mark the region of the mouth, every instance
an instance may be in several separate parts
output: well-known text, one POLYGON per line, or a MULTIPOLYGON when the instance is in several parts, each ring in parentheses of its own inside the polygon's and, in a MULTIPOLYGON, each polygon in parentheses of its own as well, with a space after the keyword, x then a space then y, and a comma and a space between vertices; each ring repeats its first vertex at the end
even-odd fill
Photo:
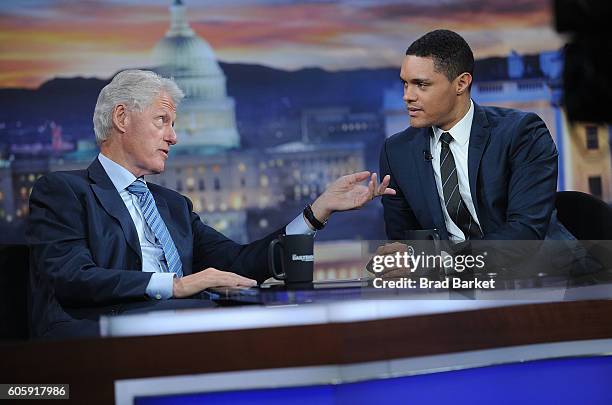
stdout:
POLYGON ((408 107, 408 112, 411 117, 414 116, 415 116, 422 112, 424 110, 414 107, 408 107))
POLYGON ((158 150, 163 153, 161 154, 166 158, 168 157, 169 153, 169 151, 167 150, 162 149, 158 150))

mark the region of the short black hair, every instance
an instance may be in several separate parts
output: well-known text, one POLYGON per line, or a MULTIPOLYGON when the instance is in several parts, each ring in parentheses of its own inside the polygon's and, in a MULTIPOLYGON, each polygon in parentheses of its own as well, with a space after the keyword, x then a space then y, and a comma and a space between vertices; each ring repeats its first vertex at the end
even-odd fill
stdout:
POLYGON ((406 55, 412 55, 420 57, 432 57, 435 69, 446 76, 451 82, 462 73, 467 72, 473 75, 474 65, 474 58, 473 53, 470 47, 463 37, 456 33, 449 30, 440 29, 429 32, 412 43, 406 51, 406 55))

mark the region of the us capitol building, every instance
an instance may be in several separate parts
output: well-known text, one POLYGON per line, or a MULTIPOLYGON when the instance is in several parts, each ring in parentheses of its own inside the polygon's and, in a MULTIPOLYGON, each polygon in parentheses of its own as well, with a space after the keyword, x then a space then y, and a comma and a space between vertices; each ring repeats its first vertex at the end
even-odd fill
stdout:
POLYGON ((180 107, 180 115, 176 124, 176 131, 180 138, 180 145, 184 148, 199 148, 203 147, 222 148, 234 148, 239 146, 239 136, 236 129, 234 100, 226 95, 226 79, 209 44, 194 33, 185 18, 186 7, 179 1, 170 7, 171 17, 171 24, 166 36, 154 46, 153 55, 157 72, 164 77, 172 77, 187 96, 180 107))

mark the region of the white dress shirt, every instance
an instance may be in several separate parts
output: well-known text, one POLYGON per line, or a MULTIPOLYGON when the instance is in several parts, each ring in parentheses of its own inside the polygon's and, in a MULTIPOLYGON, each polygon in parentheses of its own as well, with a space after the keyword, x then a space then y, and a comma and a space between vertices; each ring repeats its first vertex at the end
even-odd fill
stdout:
POLYGON ((454 158, 457 171, 459 190, 462 198, 469 212, 480 227, 480 223, 476 213, 470 190, 468 170, 468 159, 469 141, 474 113, 474 106, 472 100, 470 100, 470 108, 463 118, 450 129, 446 131, 434 126, 430 144, 434 174, 440 202, 450 240, 459 241, 465 240, 465 235, 457 225, 453 222, 448 213, 444 199, 440 168, 441 135, 445 132, 449 132, 453 139, 449 146, 454 158))
MULTIPOLYGON (((128 191, 127 187, 135 181, 136 177, 124 167, 105 156, 99 152, 98 159, 121 197, 133 221, 137 232, 142 254, 142 271, 153 273, 146 289, 147 296, 156 299, 167 299, 172 297, 174 273, 169 273, 162 248, 143 216, 138 197, 128 191)), ((286 234, 311 234, 315 233, 306 223, 301 213, 285 228, 286 234)))

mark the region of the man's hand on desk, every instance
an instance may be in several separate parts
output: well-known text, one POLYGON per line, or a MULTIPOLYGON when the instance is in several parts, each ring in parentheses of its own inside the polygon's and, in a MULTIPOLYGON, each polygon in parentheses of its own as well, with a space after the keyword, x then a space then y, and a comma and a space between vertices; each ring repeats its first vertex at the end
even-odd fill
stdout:
POLYGON ((393 265, 389 266, 385 265, 384 260, 379 259, 379 266, 383 266, 382 270, 375 269, 375 260, 373 257, 366 267, 367 270, 377 277, 388 278, 397 278, 411 276, 411 270, 412 265, 411 261, 406 262, 404 259, 405 254, 408 254, 408 246, 405 244, 397 242, 391 242, 393 243, 386 244, 377 248, 375 255, 383 258, 388 256, 395 259, 398 254, 401 255, 401 259, 392 261, 393 265))
POLYGON ((175 278, 173 285, 173 298, 182 298, 194 295, 208 288, 217 287, 252 287, 257 285, 257 281, 243 277, 234 273, 222 271, 212 268, 208 268, 199 272, 180 278, 175 278))

